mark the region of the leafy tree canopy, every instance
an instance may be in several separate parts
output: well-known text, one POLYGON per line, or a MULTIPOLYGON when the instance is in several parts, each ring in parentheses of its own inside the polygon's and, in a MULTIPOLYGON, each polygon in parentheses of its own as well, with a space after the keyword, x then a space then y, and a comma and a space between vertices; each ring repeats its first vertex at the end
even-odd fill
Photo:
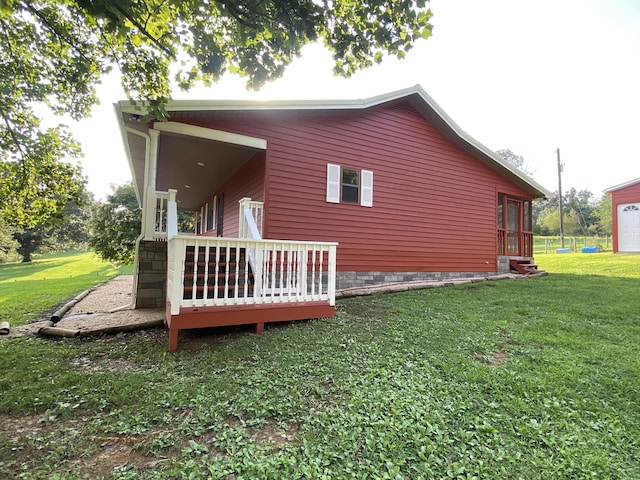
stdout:
POLYGON ((535 173, 535 168, 529 166, 523 156, 515 154, 514 152, 509 149, 497 150, 496 154, 506 161, 520 170, 524 173, 531 177, 533 177, 535 173))
POLYGON ((131 182, 115 189, 113 193, 107 198, 106 202, 99 205, 90 221, 91 238, 88 243, 103 260, 122 264, 132 264, 134 260, 136 240, 141 230, 142 212, 138 204, 135 189, 131 182))
POLYGON ((79 155, 79 148, 63 128, 44 130, 32 106, 42 103, 55 113, 66 113, 75 119, 85 118, 98 100, 94 87, 115 65, 119 69, 123 86, 130 99, 143 105, 154 118, 166 118, 165 105, 171 95, 171 73, 176 65, 175 82, 184 90, 200 81, 209 86, 227 72, 247 77, 247 87, 256 89, 269 80, 279 77, 305 44, 322 39, 334 55, 336 75, 348 76, 390 54, 402 58, 417 40, 431 36, 430 10, 426 9, 426 0, 264 0, 136 0, 0 0, 0 194, 5 201, 0 210, 9 223, 28 227, 55 215, 81 191, 79 170, 58 160, 79 155))
POLYGON ((31 262, 33 253, 39 253, 55 251, 67 251, 73 249, 83 249, 87 247, 89 238, 88 223, 95 207, 93 195, 84 189, 81 194, 82 203, 70 202, 62 209, 62 220, 53 224, 49 222, 38 223, 32 227, 21 229, 12 229, 13 239, 18 243, 17 252, 22 256, 23 262, 31 262))

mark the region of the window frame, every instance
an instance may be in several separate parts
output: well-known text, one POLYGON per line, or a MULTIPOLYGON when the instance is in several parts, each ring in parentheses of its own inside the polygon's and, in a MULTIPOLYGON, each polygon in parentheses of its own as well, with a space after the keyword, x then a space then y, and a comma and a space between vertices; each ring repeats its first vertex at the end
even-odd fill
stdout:
POLYGON ((360 204, 361 186, 361 171, 356 169, 347 168, 341 167, 340 199, 341 203, 345 203, 360 204), (351 189, 355 190, 355 196, 353 199, 353 192, 351 189), (344 178, 348 175, 347 183, 344 178), (355 178, 355 183, 349 183, 354 180, 355 178), (346 192, 350 192, 349 194, 345 194, 346 192))
POLYGON ((373 207, 373 171, 369 170, 348 167, 344 167, 340 165, 327 163, 326 203, 341 203, 369 207, 373 207), (344 188, 357 188, 357 199, 345 199, 344 188), (356 174, 357 184, 345 183, 345 172, 351 172, 356 174))

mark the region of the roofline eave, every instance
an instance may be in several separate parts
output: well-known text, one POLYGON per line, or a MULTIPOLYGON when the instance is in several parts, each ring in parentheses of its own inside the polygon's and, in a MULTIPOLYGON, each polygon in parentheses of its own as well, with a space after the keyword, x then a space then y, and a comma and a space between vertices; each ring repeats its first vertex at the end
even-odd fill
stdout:
MULTIPOLYGON (((172 100, 167 103, 166 110, 170 111, 291 111, 304 110, 308 111, 319 110, 361 110, 397 100, 417 95, 423 104, 433 113, 429 114, 421 108, 417 109, 431 121, 436 120, 440 128, 444 128, 462 143, 461 147, 478 157, 484 163, 498 171, 504 173, 512 180, 537 198, 546 198, 554 195, 526 174, 504 160, 464 131, 457 124, 419 84, 414 86, 365 99, 353 100, 268 100, 264 101, 246 100, 172 100)), ((144 115, 148 112, 138 103, 134 105, 131 101, 121 101, 115 104, 116 110, 119 114, 119 123, 123 129, 122 113, 128 113, 136 115, 144 115)))

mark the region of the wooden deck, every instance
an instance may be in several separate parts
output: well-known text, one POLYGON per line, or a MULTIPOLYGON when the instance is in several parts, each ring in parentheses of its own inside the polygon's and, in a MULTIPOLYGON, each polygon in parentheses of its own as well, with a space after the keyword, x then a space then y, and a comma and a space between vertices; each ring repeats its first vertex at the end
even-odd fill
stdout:
POLYGON ((171 304, 167 303, 166 321, 169 332, 169 352, 177 349, 180 330, 239 325, 255 324, 257 333, 262 332, 266 323, 333 317, 335 312, 335 306, 330 305, 326 302, 301 302, 286 304, 235 305, 207 307, 182 307, 177 315, 171 314, 171 304))
POLYGON ((193 236, 173 236, 168 239, 168 271, 166 313, 166 323, 169 329, 169 351, 176 351, 180 330, 247 324, 255 324, 257 333, 262 331, 265 323, 332 317, 335 311, 336 243, 263 240, 193 236))

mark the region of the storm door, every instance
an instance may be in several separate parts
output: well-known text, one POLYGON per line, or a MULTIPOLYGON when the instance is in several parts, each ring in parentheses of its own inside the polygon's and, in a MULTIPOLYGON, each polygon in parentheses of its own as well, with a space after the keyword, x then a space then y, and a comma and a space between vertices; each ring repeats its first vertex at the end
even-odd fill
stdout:
POLYGON ((506 255, 521 255, 520 242, 521 221, 522 215, 521 216, 522 202, 509 198, 508 197, 506 204, 506 255))
POLYGON ((498 234, 498 254, 506 256, 521 256, 530 257, 533 253, 533 234, 532 205, 530 200, 512 197, 505 194, 498 194, 497 220, 498 234))

